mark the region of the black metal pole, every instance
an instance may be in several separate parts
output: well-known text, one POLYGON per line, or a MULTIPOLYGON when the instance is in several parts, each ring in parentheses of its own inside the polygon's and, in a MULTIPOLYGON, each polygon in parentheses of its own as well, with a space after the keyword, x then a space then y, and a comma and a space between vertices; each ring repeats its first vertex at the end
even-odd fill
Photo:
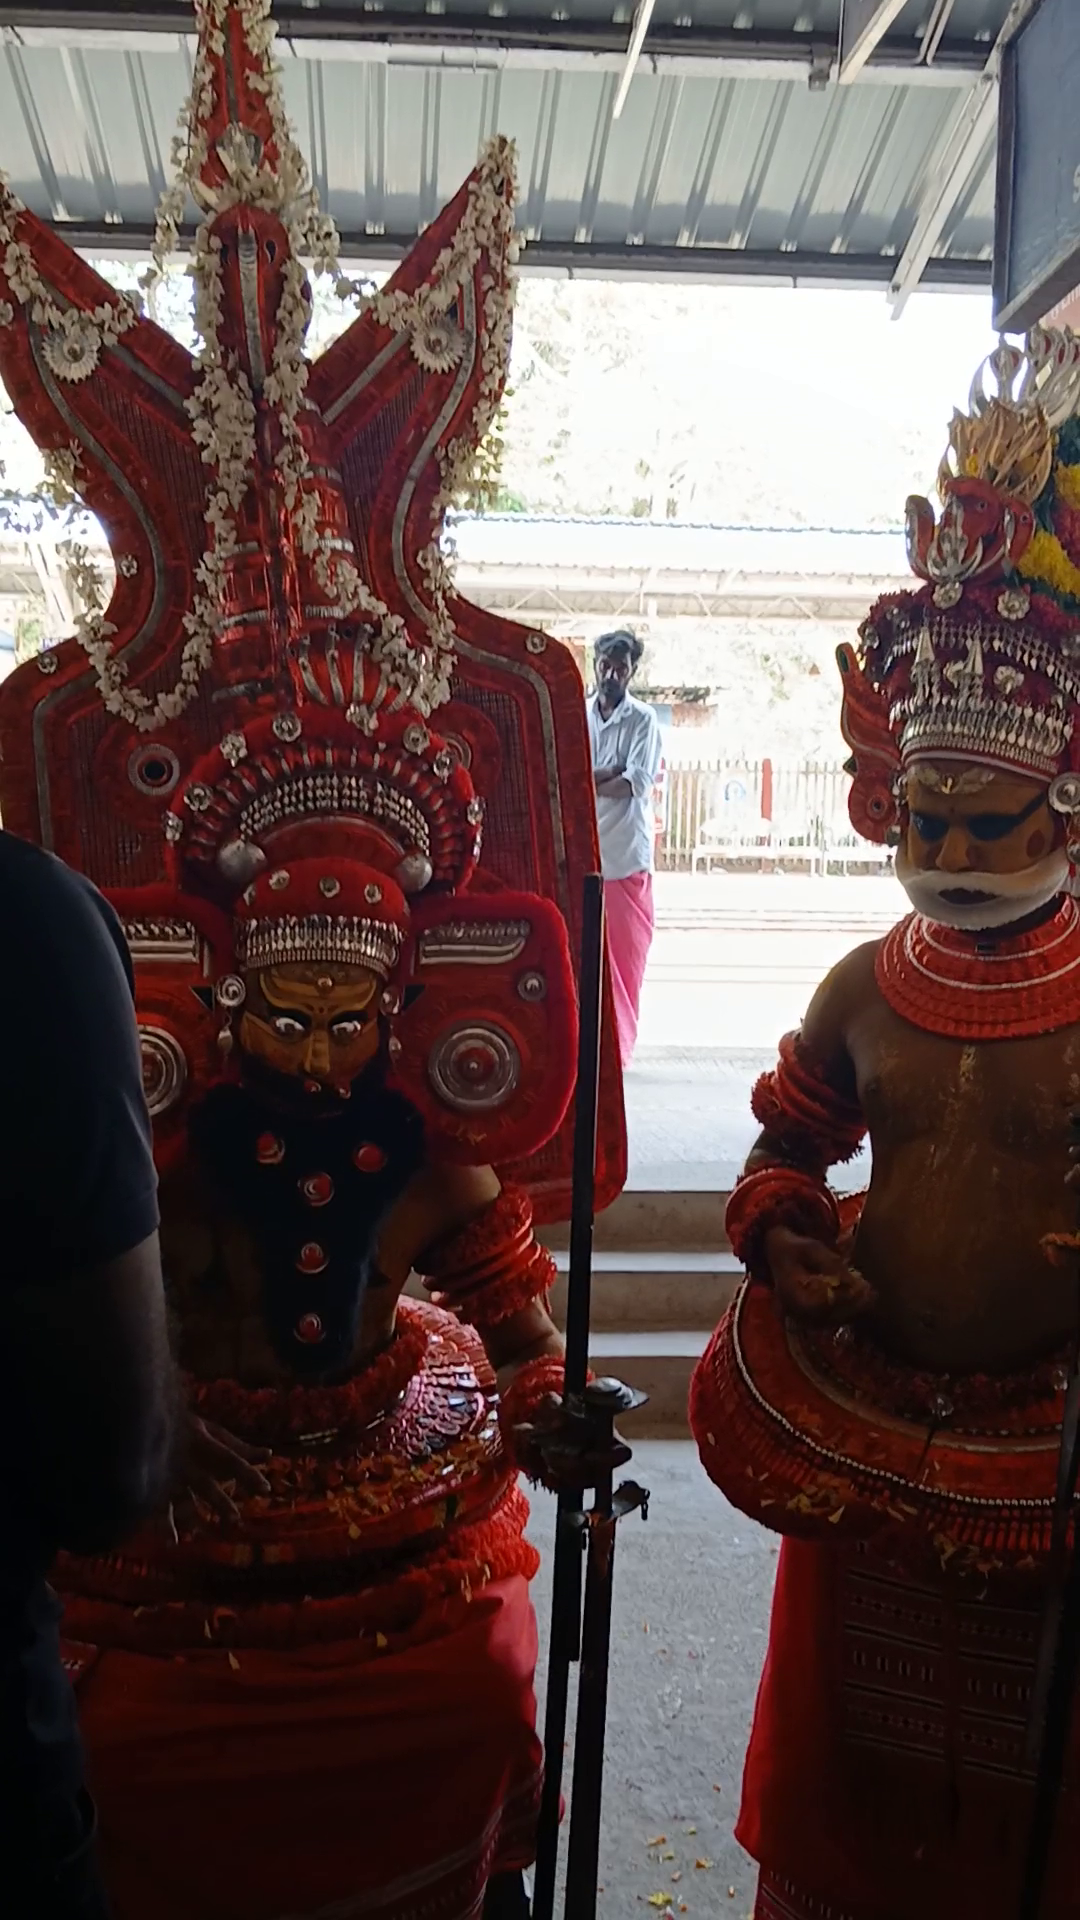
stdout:
MULTIPOLYGON (((600 875, 588 875, 584 884, 581 959, 579 973, 579 1031, 566 1325, 565 1405, 581 1399, 587 1378, 591 1304, 591 1276, 595 1190, 595 1168, 601 1026, 604 937, 603 881, 600 875)), ((571 1488, 558 1494, 549 1657, 544 1729, 545 1775, 539 1820, 532 1920, 553 1920, 554 1913, 570 1670, 581 1654, 582 1563, 585 1543, 580 1528, 583 1488, 571 1488)))
POLYGON ((642 1398, 615 1380, 601 1379, 586 1388, 585 1401, 597 1424, 598 1447, 613 1463, 597 1480, 593 1509, 584 1519, 587 1530, 587 1559, 565 1903, 566 1920, 595 1920, 601 1820, 615 1549, 618 1522, 624 1512, 646 1505, 647 1496, 633 1483, 613 1494, 613 1467, 615 1459, 614 1419, 642 1398))
POLYGON ((566 1325, 565 1393, 567 1398, 583 1393, 587 1378, 591 1312, 591 1286, 594 1222, 596 1146, 601 1030, 604 939, 604 907, 603 884, 600 874, 590 874, 584 882, 581 964, 579 978, 579 1038, 573 1162, 573 1179, 566 1325))

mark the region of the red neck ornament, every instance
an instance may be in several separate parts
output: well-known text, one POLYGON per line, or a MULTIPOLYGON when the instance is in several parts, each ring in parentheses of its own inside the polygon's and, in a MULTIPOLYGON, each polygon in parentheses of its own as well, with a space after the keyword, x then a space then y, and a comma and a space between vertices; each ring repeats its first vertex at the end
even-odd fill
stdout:
POLYGON ((894 927, 880 944, 875 967, 877 983, 889 1006, 907 1021, 928 1032, 963 1040, 986 1040, 1026 1037, 1049 1033, 1080 1022, 1080 905, 1066 897, 1052 917, 1035 927, 1012 937, 998 938, 950 929, 914 913, 894 927))

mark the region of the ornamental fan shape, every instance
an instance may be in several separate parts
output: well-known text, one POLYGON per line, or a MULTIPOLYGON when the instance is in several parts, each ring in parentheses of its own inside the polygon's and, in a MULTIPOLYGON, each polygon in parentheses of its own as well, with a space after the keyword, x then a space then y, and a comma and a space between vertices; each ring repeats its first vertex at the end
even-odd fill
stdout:
MULTIPOLYGON (((191 198, 200 215, 191 250, 199 350, 191 356, 0 188, 0 375, 44 456, 55 496, 82 499, 104 525, 117 567, 110 600, 85 554, 73 557, 82 611, 74 637, 15 672, 0 691, 0 799, 6 827, 55 851, 109 892, 131 931, 143 1035, 156 1034, 155 1144, 162 1163, 182 1150, 191 1104, 237 1066, 222 980, 287 957, 345 955, 378 974, 392 1076, 452 1158, 519 1168, 540 1218, 566 1214, 571 1168, 569 1101, 576 1015, 573 965, 584 875, 598 866, 594 823, 576 803, 590 768, 579 675, 569 653, 457 597, 442 552, 443 519, 468 479, 505 385, 512 319, 514 153, 499 137, 383 288, 375 292, 340 268, 334 224, 321 210, 284 109, 268 0, 196 0, 197 50, 154 244, 160 270, 191 198), (305 260, 357 311, 351 325, 317 361, 304 355, 311 297, 305 260), (297 875, 293 896, 264 884, 279 871, 297 875), (500 930, 513 921, 526 931, 512 950, 500 930)), ((612 1197, 624 1179, 625 1149, 617 1060, 605 1046, 598 1195, 612 1197)))

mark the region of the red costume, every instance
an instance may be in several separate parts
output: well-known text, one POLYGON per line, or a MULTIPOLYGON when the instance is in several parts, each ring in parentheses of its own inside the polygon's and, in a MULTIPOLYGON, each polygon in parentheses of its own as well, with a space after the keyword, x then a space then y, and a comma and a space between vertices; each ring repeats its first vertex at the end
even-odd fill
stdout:
MULTIPOLYGON (((269 1495, 240 1500, 240 1517, 149 1529, 119 1555, 59 1569, 107 1877, 119 1920, 476 1919, 489 1877, 531 1859, 540 1765, 532 1686, 537 1637, 526 1588, 535 1566, 509 1433, 562 1378, 555 1360, 518 1370, 505 1440, 482 1336, 547 1295, 554 1269, 532 1226, 568 1213, 575 1017, 573 965, 582 876, 597 867, 581 680, 564 650, 458 599, 439 550, 443 514, 468 476, 502 393, 510 337, 513 162, 500 140, 351 328, 310 368, 302 352, 309 300, 300 251, 332 266, 333 246, 281 110, 265 6, 203 0, 183 176, 162 210, 165 240, 190 188, 203 215, 194 251, 199 354, 195 361, 6 194, 0 200, 0 367, 21 418, 106 527, 117 569, 108 608, 90 598, 78 635, 12 675, 0 695, 0 798, 7 827, 54 850, 111 894, 133 949, 145 1075, 165 1193, 178 1195, 180 1231, 163 1240, 181 1358, 196 1411, 272 1451, 269 1495), (388 1339, 355 1363, 359 1301, 372 1296, 377 1229, 421 1166, 497 1167, 503 1190, 479 1217, 443 1235, 424 1259, 439 1304, 402 1303, 388 1339), (251 1080, 244 1021, 281 1044, 322 1048, 310 1115, 276 1114, 251 1080), (254 1327, 261 1369, 210 1363, 225 1275, 252 1294, 236 1310, 238 1352, 254 1327), (313 1008, 311 1036, 251 995, 282 972, 303 975, 313 1008), (326 1059, 354 1044, 370 1013, 378 1051, 359 1077, 335 1088, 326 1059), (315 1002, 355 978, 357 1010, 331 1019, 315 1002)), ((601 1205, 621 1188, 626 1155, 617 1058, 605 1031, 599 1181, 601 1205)))
MULTIPOLYGON (((1012 1375, 932 1374, 896 1363, 856 1321, 834 1331, 785 1320, 770 1292, 763 1239, 778 1224, 831 1243, 858 1220, 862 1200, 837 1200, 825 1185, 826 1169, 854 1153, 867 1126, 858 1100, 830 1083, 795 1034, 755 1090, 753 1107, 779 1159, 745 1174, 730 1199, 728 1231, 750 1275, 695 1371, 690 1416, 706 1470, 736 1506, 785 1537, 736 1834, 761 1865, 757 1920, 1010 1920, 1017 1911, 1033 1795, 1024 1757, 1030 1689, 1046 1591, 1067 1355, 1012 1375)), ((953 420, 954 464, 942 468, 940 523, 924 500, 909 501, 909 556, 924 585, 878 603, 862 631, 862 649, 840 648, 854 825, 873 839, 900 838, 906 774, 940 761, 1024 775, 1045 785, 1051 807, 1068 819, 1068 859, 1080 861, 1080 651, 1078 340, 1036 331, 1023 353, 1004 345, 993 361, 998 393, 973 388, 971 415, 953 420)), ((1080 1021, 1080 909, 1067 894, 1032 928, 988 942, 913 913, 880 943, 875 960, 876 991, 910 1028, 980 1047, 1074 1029, 1080 1021)), ((1080 1912, 1075 1853, 1080 1781, 1074 1741, 1042 1912, 1049 1920, 1080 1912)))

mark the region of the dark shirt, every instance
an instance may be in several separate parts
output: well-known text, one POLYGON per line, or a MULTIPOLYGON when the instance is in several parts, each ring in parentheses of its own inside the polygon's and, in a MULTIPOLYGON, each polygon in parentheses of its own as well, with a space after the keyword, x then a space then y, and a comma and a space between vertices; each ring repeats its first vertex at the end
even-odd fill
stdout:
MULTIPOLYGON (((0 1159, 0 1362, 17 1372, 19 1353, 3 1353, 2 1293, 5 1282, 42 1285, 121 1255, 150 1236, 158 1225, 156 1184, 133 1007, 131 962, 117 918, 92 885, 49 854, 0 831, 0 1159)), ((59 1661, 57 1603, 46 1583, 41 1553, 22 1537, 4 1479, 19 1473, 18 1440, 0 1422, 0 1846, 8 1808, 78 1791, 80 1762, 73 1698, 59 1661)))

